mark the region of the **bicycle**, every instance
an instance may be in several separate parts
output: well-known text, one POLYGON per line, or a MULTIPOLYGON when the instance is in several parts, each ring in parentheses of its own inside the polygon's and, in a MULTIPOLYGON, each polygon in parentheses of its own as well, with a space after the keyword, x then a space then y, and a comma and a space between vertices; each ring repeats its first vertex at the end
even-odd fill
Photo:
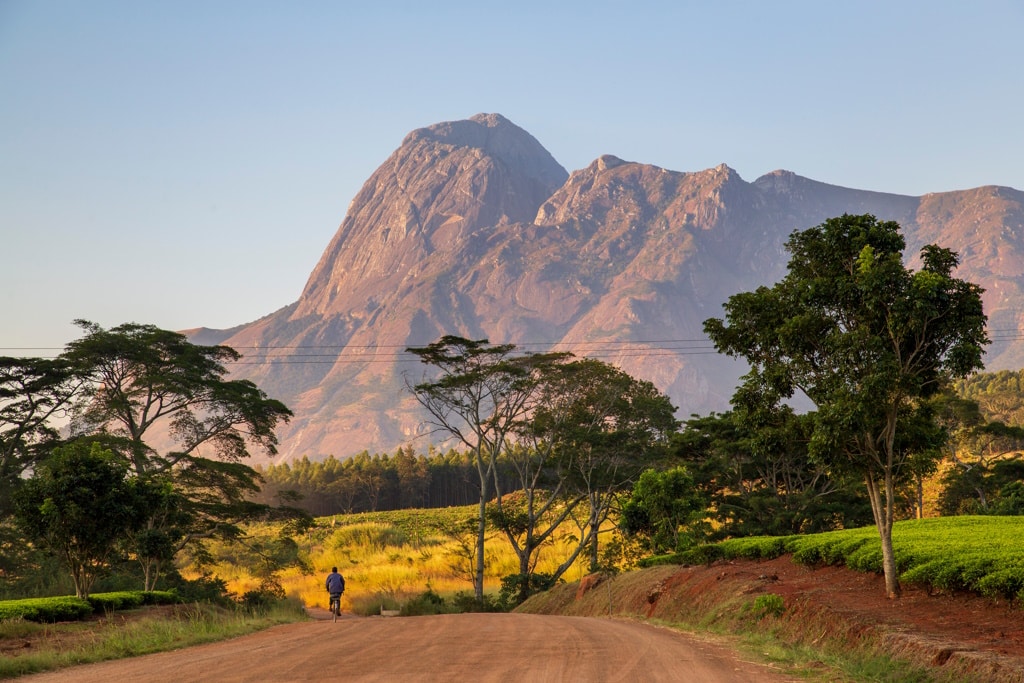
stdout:
POLYGON ((340 604, 341 594, 332 594, 330 596, 329 610, 332 614, 333 620, 336 623, 338 616, 340 616, 340 604))

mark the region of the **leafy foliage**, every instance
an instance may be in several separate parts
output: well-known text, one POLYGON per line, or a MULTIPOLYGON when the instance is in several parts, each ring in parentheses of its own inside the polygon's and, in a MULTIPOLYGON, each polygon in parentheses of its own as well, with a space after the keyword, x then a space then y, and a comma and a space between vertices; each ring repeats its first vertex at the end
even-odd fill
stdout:
POLYGON ((691 476, 684 467, 676 467, 665 471, 648 470, 642 473, 621 510, 620 526, 626 534, 643 538, 647 549, 655 554, 683 550, 694 544, 700 537, 699 521, 703 514, 705 502, 697 489, 691 476))
POLYGON ((982 348, 988 342, 980 287, 951 276, 959 258, 952 251, 930 244, 921 249, 922 268, 915 273, 903 265, 904 240, 896 223, 880 221, 869 215, 844 215, 802 232, 793 233, 786 245, 791 254, 787 276, 773 287, 735 295, 725 303, 726 319, 705 320, 705 330, 720 351, 745 358, 752 366, 732 401, 753 415, 772 410, 800 391, 815 404, 808 454, 835 469, 846 468, 863 478, 882 543, 887 591, 892 597, 899 593, 891 536, 899 484, 933 469, 944 436, 926 399, 939 393, 951 378, 963 377, 982 367, 982 348))
POLYGON ((0 620, 21 619, 38 622, 72 621, 82 619, 93 614, 132 608, 144 605, 165 604, 174 604, 180 601, 178 595, 167 591, 126 591, 113 593, 94 593, 86 599, 67 596, 0 601, 0 620))
POLYGON ((711 503, 710 515, 715 522, 714 535, 719 538, 750 535, 782 535, 817 532, 866 524, 871 520, 870 506, 852 478, 809 458, 807 450, 812 416, 796 414, 786 406, 774 411, 761 413, 754 419, 743 410, 692 418, 675 440, 675 452, 693 474, 695 483, 711 503))
MULTIPOLYGON (((991 597, 1024 601, 1024 550, 1017 541, 1024 532, 1024 518, 962 516, 896 522, 893 531, 896 548, 896 561, 904 581, 946 591, 967 590, 991 597)), ((725 557, 739 557, 751 559, 766 559, 792 552, 795 561, 805 564, 844 565, 855 570, 882 573, 882 556, 875 529, 867 527, 819 534, 769 538, 737 538, 718 543, 725 557)))
POLYGON ((19 490, 15 503, 18 522, 30 538, 58 554, 71 572, 78 598, 87 598, 91 587, 100 574, 106 570, 108 561, 123 534, 142 528, 149 516, 150 499, 147 495, 147 482, 128 478, 127 468, 98 444, 78 441, 54 450, 53 455, 41 465, 38 473, 19 490))

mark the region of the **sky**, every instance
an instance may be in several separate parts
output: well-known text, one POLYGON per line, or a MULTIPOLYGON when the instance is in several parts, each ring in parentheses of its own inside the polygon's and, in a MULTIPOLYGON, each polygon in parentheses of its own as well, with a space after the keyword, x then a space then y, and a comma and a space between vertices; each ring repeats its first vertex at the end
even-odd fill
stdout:
POLYGON ((1024 2, 1017 0, 754 1, 532 0, 498 3, 435 0, 350 2, 0 0, 0 355, 52 356, 81 334, 71 321, 84 318, 107 328, 131 321, 177 330, 202 326, 224 328, 250 322, 295 301, 362 184, 414 128, 498 112, 533 135, 570 172, 606 153, 676 171, 699 171, 725 162, 749 182, 777 168, 844 187, 916 195, 994 184, 1024 189, 1024 2))

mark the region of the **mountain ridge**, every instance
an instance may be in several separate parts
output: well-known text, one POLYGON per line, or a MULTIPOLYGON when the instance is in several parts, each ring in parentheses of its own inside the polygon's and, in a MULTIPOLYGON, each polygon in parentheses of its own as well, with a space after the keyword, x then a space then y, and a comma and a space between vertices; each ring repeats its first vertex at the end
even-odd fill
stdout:
MULTIPOLYGON (((246 355, 245 363, 232 367, 232 375, 252 380, 295 411, 293 422, 281 430, 281 460, 387 452, 407 443, 424 450, 429 442, 420 410, 404 385, 422 376, 422 368, 401 352, 449 334, 517 344, 526 350, 553 348, 602 357, 669 393, 682 416, 725 409, 743 365, 709 350, 701 325, 732 294, 776 281, 785 273, 787 236, 843 213, 870 213, 903 225, 911 266, 920 247, 932 241, 966 253, 958 274, 986 286, 986 310, 996 324, 1017 330, 1024 315, 1021 293, 1024 265, 1024 192, 995 186, 918 197, 842 188, 777 169, 748 183, 727 165, 685 173, 603 154, 584 168, 568 173, 533 136, 499 114, 480 114, 463 121, 445 122, 412 131, 361 187, 297 301, 253 322, 223 332, 200 327, 188 333, 196 343, 226 343, 246 355)), ((988 354, 992 369, 1024 364, 1024 342, 1016 341, 988 354)))

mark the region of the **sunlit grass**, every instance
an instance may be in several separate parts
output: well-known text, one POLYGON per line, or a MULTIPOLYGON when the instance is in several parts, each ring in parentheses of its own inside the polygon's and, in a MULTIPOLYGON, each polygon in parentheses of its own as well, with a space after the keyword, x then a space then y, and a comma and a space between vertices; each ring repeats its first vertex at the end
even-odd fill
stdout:
MULTIPOLYGON (((302 569, 293 567, 280 572, 278 578, 287 595, 311 607, 327 608, 324 578, 336 566, 346 579, 346 591, 342 604, 342 610, 369 613, 383 605, 389 609, 429 590, 446 597, 473 591, 471 564, 465 545, 445 530, 476 515, 476 506, 435 510, 409 510, 351 515, 335 515, 316 520, 316 527, 296 540, 306 567, 302 569)), ((507 540, 499 534, 490 534, 486 543, 484 587, 487 594, 498 594, 502 578, 519 572, 519 561, 507 540)), ((258 587, 259 581, 236 564, 221 564, 214 567, 214 573, 226 581, 230 590, 239 595, 258 587)), ((564 538, 542 548, 534 571, 552 573, 571 554, 571 539, 564 538)), ((563 578, 575 582, 585 573, 586 558, 580 558, 563 578)), ((274 527, 251 528, 252 533, 275 533, 274 527)))
POLYGON ((0 657, 0 678, 9 678, 82 664, 134 656, 217 641, 258 631, 277 624, 292 622, 305 618, 303 611, 295 602, 285 602, 264 613, 255 614, 249 611, 217 608, 209 605, 180 606, 169 614, 167 610, 135 620, 113 617, 99 628, 94 622, 62 624, 35 624, 19 621, 0 622, 0 638, 25 638, 42 632, 46 637, 15 655, 0 657), (75 644, 70 649, 65 645, 70 641, 75 644))

